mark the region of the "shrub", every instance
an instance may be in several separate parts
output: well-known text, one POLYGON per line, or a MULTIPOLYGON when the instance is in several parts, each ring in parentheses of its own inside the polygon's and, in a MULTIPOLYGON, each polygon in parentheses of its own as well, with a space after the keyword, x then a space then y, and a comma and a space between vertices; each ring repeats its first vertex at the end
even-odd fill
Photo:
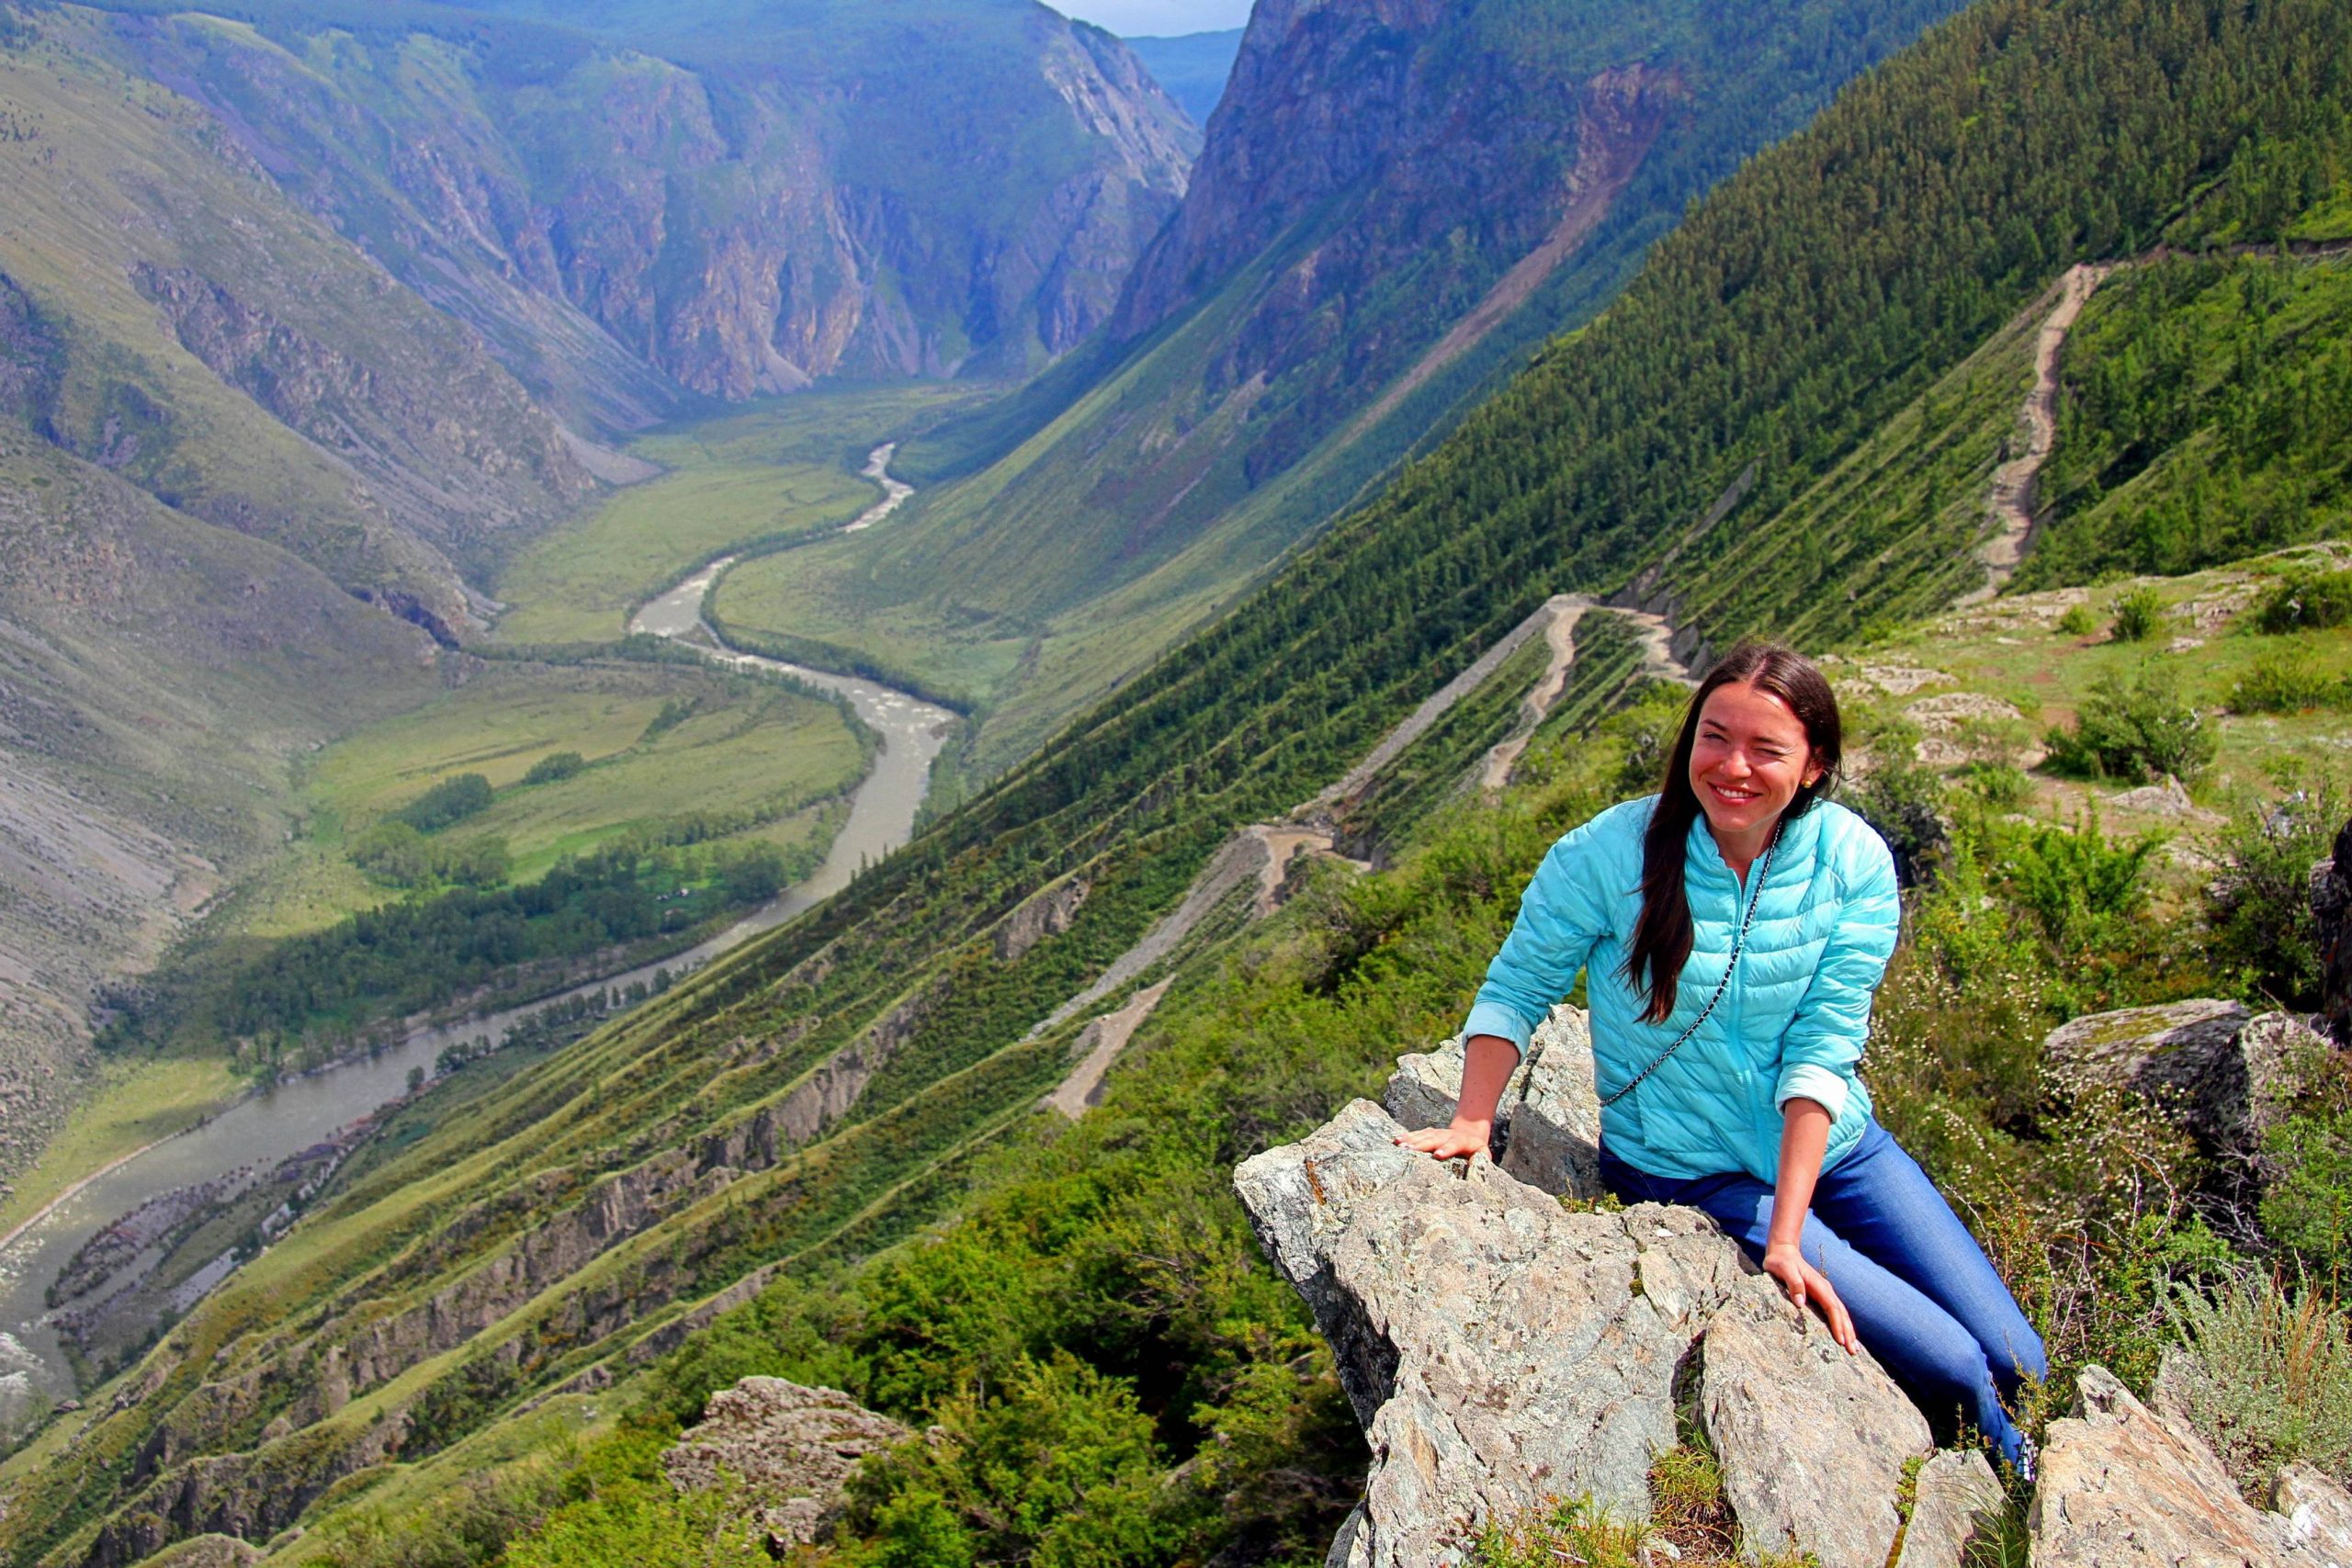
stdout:
POLYGON ((2352 1115, 2339 1110, 2310 1111, 2289 1116, 2263 1134, 2260 1164, 2269 1175, 2257 1207, 2261 1228, 2273 1241, 2290 1250, 2304 1266, 2339 1290, 2352 1271, 2352 1115))
POLYGON ((1042 1568, 1115 1568, 1164 1562, 1174 1543, 1170 1522, 1162 1517, 1161 1466, 1150 1418, 1138 1407, 1132 1388, 1059 1350, 1045 1362, 1023 1360, 1014 1369, 1001 1396, 957 1395, 945 1402, 933 1432, 865 1461, 851 1483, 852 1525, 876 1545, 881 1564, 1020 1561, 1042 1568))
POLYGON ((2333 837, 2345 814, 2344 799, 2336 790, 2324 786, 2298 791, 2276 805, 2253 804, 2241 808, 2217 847, 2223 865, 2203 890, 2209 947, 2217 966, 2235 976, 2241 986, 2288 1008, 2306 1011, 2318 1006, 2321 976, 2316 919, 2310 903, 2310 868, 2331 853, 2333 837))
POLYGON ((2062 635, 2075 637, 2088 636, 2095 628, 2096 618, 2087 603, 2077 603, 2068 607, 2055 622, 2055 630, 2062 635))
POLYGON ((2297 572, 2278 581, 2263 602, 2257 613, 2257 624, 2263 631, 2275 634, 2337 626, 2352 620, 2352 570, 2297 572))
POLYGON ((2072 730, 2053 727, 2044 737, 2049 766, 2061 773, 2148 782, 2168 775, 2186 779, 2205 768, 2219 751, 2219 737, 2192 706, 2180 699, 2171 676, 2154 666, 2143 667, 2129 684, 2112 673, 2100 677, 2085 698, 2072 730))
POLYGON ((2183 1288, 2177 1292, 2173 1320, 2189 1355, 2188 1375, 2177 1379, 2188 1417, 2251 1500, 2265 1500, 2279 1470, 2290 1462, 2306 1462, 2341 1480, 2352 1475, 2352 1325, 2343 1310, 2314 1291, 2288 1292, 2267 1278, 2240 1280, 2210 1295, 2183 1288))
POLYGON ((1945 791, 1939 775, 1916 761, 1907 738, 1896 735, 1881 739, 1881 750, 1871 770, 1847 795, 1846 802, 1877 830, 1893 851, 1899 883, 1906 887, 1918 885, 1948 845, 1948 835, 1940 814, 1945 791))
POLYGON ((2230 701, 2231 709, 2243 713, 2289 713, 2344 705, 2352 693, 2345 681, 2321 672, 2305 652, 2293 649, 2259 655, 2251 667, 2233 686, 2230 701))
POLYGON ((567 779, 582 772, 586 766, 585 759, 578 751, 566 750, 548 754, 536 761, 520 781, 524 785, 536 785, 567 779))
POLYGON ((1958 773, 1962 787, 1987 806, 1998 809, 2008 809, 2023 804, 2031 795, 2031 781, 2024 772, 2012 764, 2001 762, 1973 761, 1963 766, 1958 773))
POLYGON ((390 819, 407 823, 422 833, 432 833, 489 808, 494 795, 487 777, 479 773, 462 773, 436 782, 415 800, 388 815, 390 819))
POLYGON ((2109 844, 2095 818, 2072 831, 2047 826, 2031 830, 2013 847, 2008 865, 2009 879, 2023 906, 2032 913, 2051 941, 2064 951, 2097 938, 2109 921, 2137 915, 2146 903, 2145 869, 2160 840, 2152 835, 2120 847, 2109 844))
POLYGON ((2152 588, 2141 588, 2123 594, 2116 601, 2110 632, 2111 639, 2120 642, 2139 642, 2153 637, 2161 627, 2164 620, 2164 605, 2160 595, 2152 588))

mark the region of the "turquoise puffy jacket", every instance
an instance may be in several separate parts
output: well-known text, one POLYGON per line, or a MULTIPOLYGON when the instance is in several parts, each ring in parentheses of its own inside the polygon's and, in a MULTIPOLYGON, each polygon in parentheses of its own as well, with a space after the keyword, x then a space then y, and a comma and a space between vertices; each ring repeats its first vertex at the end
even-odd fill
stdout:
MULTIPOLYGON (((1898 937, 1899 906, 1892 857, 1884 841, 1859 816, 1824 800, 1784 822, 1740 963, 1713 1013, 1671 1057, 1602 1116, 1602 1144, 1614 1157, 1652 1175, 1680 1179, 1741 1170, 1770 1185, 1776 1180, 1783 1102, 1796 1096, 1817 1100, 1834 1118, 1823 1168, 1832 1166, 1860 1140, 1871 1109, 1855 1071, 1868 1035, 1872 998, 1898 937)), ((1597 1083, 1603 1098, 1623 1087, 1689 1027, 1721 981, 1746 903, 1738 880, 1723 860, 1702 817, 1688 838, 1686 884, 1694 926, 1693 951, 1680 976, 1674 1014, 1661 1025, 1644 1021, 1645 996, 1622 973, 1639 908, 1644 836, 1657 796, 1614 806, 1556 841, 1529 885, 1513 928, 1490 966, 1465 1024, 1465 1033, 1500 1035, 1524 1053, 1532 1032, 1586 970, 1597 1083)))

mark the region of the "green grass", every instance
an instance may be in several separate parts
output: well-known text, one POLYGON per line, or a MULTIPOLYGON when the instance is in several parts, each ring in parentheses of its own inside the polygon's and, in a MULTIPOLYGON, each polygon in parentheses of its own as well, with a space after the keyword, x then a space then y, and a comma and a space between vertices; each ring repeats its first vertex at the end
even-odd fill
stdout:
POLYGON ((496 592, 512 605, 494 628, 499 640, 521 645, 598 641, 620 636, 630 610, 706 560, 765 540, 847 523, 879 497, 879 488, 858 475, 872 447, 978 396, 968 387, 922 385, 807 393, 662 427, 630 443, 629 454, 670 471, 613 495, 593 511, 529 546, 502 572, 496 592))

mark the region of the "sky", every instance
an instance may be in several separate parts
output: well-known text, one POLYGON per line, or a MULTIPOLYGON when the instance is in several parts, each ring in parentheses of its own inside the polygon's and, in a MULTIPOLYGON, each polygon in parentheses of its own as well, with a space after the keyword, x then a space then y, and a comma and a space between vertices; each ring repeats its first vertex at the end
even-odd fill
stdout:
POLYGON ((1067 15, 1094 23, 1122 37, 1165 36, 1240 28, 1247 22, 1251 0, 1046 0, 1067 15))

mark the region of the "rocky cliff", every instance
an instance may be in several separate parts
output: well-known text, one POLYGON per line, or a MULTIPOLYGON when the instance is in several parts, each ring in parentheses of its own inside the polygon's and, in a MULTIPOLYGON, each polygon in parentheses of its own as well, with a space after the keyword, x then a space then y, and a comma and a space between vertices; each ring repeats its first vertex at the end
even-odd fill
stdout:
MULTIPOLYGON (((1458 1043, 1401 1060, 1380 1107, 1360 1100, 1301 1143, 1271 1149, 1241 1165, 1234 1179, 1268 1258, 1305 1299, 1330 1343, 1373 1453, 1363 1498, 1330 1550, 1331 1568, 1418 1568, 1463 1562, 1476 1529, 1581 1497, 1623 1520, 1652 1515, 1655 1460, 1693 1433, 1711 1448, 1746 1556, 1807 1552, 1825 1568, 1927 1568, 1993 1546, 2009 1503, 1980 1453, 1936 1450, 1927 1423, 1867 1353, 1848 1357, 1697 1210, 1606 1202, 1592 1178, 1598 1116, 1583 1014, 1558 1008, 1505 1094, 1496 1157, 1446 1167, 1395 1145, 1399 1133, 1450 1117, 1462 1067, 1458 1043)), ((2340 1564, 2352 1561, 2352 1497, 2328 1477, 2299 1466, 2281 1476, 2272 1510, 2251 1506, 2178 1409, 2151 1410, 2100 1367, 2082 1372, 2073 1416, 2053 1421, 2024 1517, 2034 1562, 2060 1565, 2340 1564)), ((2146 1039, 2148 1020, 2129 1019, 2109 1033, 2146 1039)))

